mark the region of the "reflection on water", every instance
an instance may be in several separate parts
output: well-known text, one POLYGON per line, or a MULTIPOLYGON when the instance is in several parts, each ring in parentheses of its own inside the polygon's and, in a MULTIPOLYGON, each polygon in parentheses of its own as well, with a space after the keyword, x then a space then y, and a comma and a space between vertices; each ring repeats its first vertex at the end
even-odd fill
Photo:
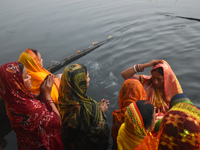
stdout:
MULTIPOLYGON (((0 10, 0 54, 0 65, 12 61, 16 61, 22 52, 28 48, 36 49, 41 53, 44 60, 44 66, 48 67, 53 59, 53 63, 73 54, 75 54, 78 50, 86 48, 96 41, 101 41, 111 35, 116 36, 100 47, 76 61, 76 63, 81 63, 87 66, 90 76, 90 83, 87 94, 98 102, 103 97, 110 100, 110 107, 106 112, 108 124, 112 127, 112 111, 118 108, 118 96, 123 80, 120 74, 123 70, 137 63, 144 63, 154 59, 163 59, 168 62, 177 76, 184 91, 191 99, 195 104, 199 106, 198 100, 199 84, 200 78, 199 74, 200 66, 199 52, 200 46, 200 23, 198 20, 200 17, 199 9, 200 1, 196 0, 189 2, 186 0, 179 1, 173 0, 153 0, 149 1, 143 0, 129 0, 125 1, 115 0, 105 0, 99 1, 85 0, 63 1, 56 2, 52 0, 34 1, 27 1, 23 0, 13 1, 10 0, 6 1, 1 1, 0 10)), ((17 145, 9 142, 16 140, 15 136, 13 132, 6 136, 8 143, 6 149, 12 149, 12 144, 15 150, 17 145)), ((144 74, 150 75, 150 69, 145 69, 144 74)), ((63 72, 63 68, 54 74, 63 72)))

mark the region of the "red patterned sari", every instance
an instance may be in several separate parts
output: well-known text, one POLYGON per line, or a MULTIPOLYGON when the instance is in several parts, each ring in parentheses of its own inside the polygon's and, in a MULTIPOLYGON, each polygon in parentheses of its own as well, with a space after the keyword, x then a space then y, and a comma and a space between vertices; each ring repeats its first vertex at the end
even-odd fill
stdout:
POLYGON ((41 100, 36 99, 35 97, 29 90, 25 85, 23 80, 22 75, 17 62, 14 62, 5 64, 0 67, 0 95, 5 103, 7 114, 9 118, 12 128, 16 132, 18 145, 18 149, 23 150, 38 150, 42 149, 51 150, 63 150, 63 145, 61 139, 61 131, 60 133, 61 125, 61 121, 59 115, 54 112, 51 107, 46 101, 45 99, 41 100))

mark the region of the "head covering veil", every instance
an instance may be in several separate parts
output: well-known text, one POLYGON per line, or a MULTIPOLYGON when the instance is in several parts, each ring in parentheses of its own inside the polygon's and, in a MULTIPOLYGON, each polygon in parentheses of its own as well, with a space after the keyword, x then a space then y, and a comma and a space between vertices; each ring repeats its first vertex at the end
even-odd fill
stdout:
POLYGON ((112 111, 114 112, 112 113, 113 119, 113 124, 112 128, 111 133, 113 139, 113 149, 115 149, 114 147, 117 147, 117 139, 118 131, 121 125, 124 121, 124 115, 126 111, 126 109, 130 104, 138 101, 139 100, 147 100, 147 97, 146 92, 143 87, 140 81, 136 79, 130 78, 131 79, 127 79, 123 82, 119 95, 119 110, 112 111))
MULTIPOLYGON (((32 85, 31 89, 30 89, 32 93, 37 94, 41 93, 40 92, 40 85, 47 75, 51 74, 50 72, 43 68, 42 68, 38 58, 34 52, 30 49, 28 48, 26 51, 21 54, 19 58, 19 62, 21 62, 26 68, 28 73, 31 77, 31 81, 32 85)), ((58 99, 58 90, 60 82, 58 78, 54 78, 54 84, 52 88, 51 95, 51 96, 55 103, 57 103, 58 99)))
POLYGON ((160 93, 159 89, 156 88, 156 86, 154 86, 152 80, 152 76, 150 76, 142 75, 141 81, 148 96, 149 101, 156 107, 160 109, 161 111, 161 112, 165 113, 168 111, 170 102, 172 97, 177 94, 182 93, 183 93, 182 89, 178 80, 176 76, 170 66, 167 62, 163 60, 163 63, 158 63, 152 68, 151 73, 152 75, 152 71, 160 67, 163 69, 164 87, 164 93, 160 93))
POLYGON ((200 110, 195 106, 194 106, 190 100, 185 94, 181 93, 176 95, 172 98, 171 109, 166 114, 163 118, 161 124, 157 137, 146 137, 138 147, 136 150, 170 150, 174 149, 179 150, 193 150, 200 149, 200 110))
POLYGON ((53 149, 58 148, 62 149, 62 145, 60 133, 60 119, 58 115, 53 111, 50 106, 46 105, 46 103, 36 99, 34 94, 31 93, 24 83, 22 75, 17 62, 13 62, 2 65, 0 68, 0 95, 5 103, 7 114, 9 118, 12 127, 16 133, 18 142, 18 149, 42 149, 53 149), (51 143, 51 145, 48 144, 51 143))
POLYGON ((86 67, 85 67, 81 64, 73 64, 66 67, 63 73, 61 80, 59 94, 59 111, 61 115, 62 122, 62 126, 63 128, 68 127, 77 128, 80 130, 90 133, 95 133, 99 131, 104 128, 105 120, 103 119, 103 115, 98 103, 90 97, 86 95, 87 87, 87 72, 86 67))
POLYGON ((144 124, 143 119, 137 106, 136 103, 131 103, 127 108, 127 109, 125 113, 125 120, 123 124, 121 126, 118 135, 117 140, 118 150, 129 149, 131 148, 132 149, 136 148, 141 142, 146 135, 147 137, 147 132, 144 126, 144 124))

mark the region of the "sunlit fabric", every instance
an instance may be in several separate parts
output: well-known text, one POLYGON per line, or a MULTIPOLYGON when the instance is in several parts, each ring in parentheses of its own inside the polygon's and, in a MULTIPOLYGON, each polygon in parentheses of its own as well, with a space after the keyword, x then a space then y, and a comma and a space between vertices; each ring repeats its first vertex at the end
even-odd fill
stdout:
MULTIPOLYGON (((31 81, 32 85, 31 89, 30 89, 32 93, 37 94, 41 93, 40 92, 40 85, 45 78, 48 74, 52 74, 50 72, 43 68, 41 66, 38 58, 32 50, 28 48, 26 51, 21 54, 19 58, 19 62, 23 63, 24 65, 27 69, 28 74, 31 76, 31 81)), ((56 104, 58 100, 58 90, 60 82, 58 78, 54 78, 54 84, 52 88, 51 95, 52 99, 52 101, 53 99, 56 104)))
POLYGON ((136 148, 142 141, 145 136, 147 136, 147 132, 144 126, 143 119, 140 113, 138 108, 137 107, 136 103, 131 103, 127 108, 127 109, 125 113, 125 120, 123 124, 121 126, 118 133, 117 142, 118 150, 132 150, 136 148))
POLYGON ((119 95, 119 110, 115 110, 112 115, 113 117, 113 124, 112 128, 111 133, 113 140, 113 150, 116 149, 117 145, 117 139, 118 131, 121 125, 124 121, 124 114, 126 110, 126 107, 130 104, 139 100, 147 100, 147 96, 145 91, 142 85, 139 80, 131 78, 126 80, 125 80, 123 84, 122 85, 119 95))
POLYGON ((46 150, 58 149, 63 150, 63 145, 61 141, 61 131, 60 133, 61 125, 61 121, 59 115, 54 112, 51 107, 46 101, 45 99, 41 100, 36 99, 35 97, 29 90, 25 85, 23 80, 22 75, 17 62, 12 62, 14 63, 9 63, 5 64, 0 67, 0 95, 5 103, 7 114, 9 118, 11 125, 17 136, 18 149, 23 150, 28 149, 32 150, 41 149, 48 149, 46 150))

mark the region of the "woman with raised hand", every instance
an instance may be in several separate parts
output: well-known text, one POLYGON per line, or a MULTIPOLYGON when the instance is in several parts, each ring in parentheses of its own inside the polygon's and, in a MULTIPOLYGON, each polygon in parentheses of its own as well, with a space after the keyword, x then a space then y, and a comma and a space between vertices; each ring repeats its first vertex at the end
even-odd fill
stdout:
POLYGON ((40 93, 37 99, 34 94, 29 90, 31 87, 31 77, 27 73, 27 71, 23 64, 19 62, 13 62, 2 65, 0 68, 0 95, 5 103, 7 114, 9 118, 12 127, 15 132, 17 137, 18 149, 23 150, 28 149, 32 150, 41 149, 53 150, 56 149, 63 150, 63 145, 61 139, 61 131, 60 133, 61 126, 61 122, 60 118, 59 113, 50 95, 53 83, 53 75, 48 75, 41 84, 40 89, 40 93))
POLYGON ((56 76, 55 76, 51 73, 45 69, 43 67, 43 59, 41 58, 41 54, 36 50, 32 49, 29 49, 29 48, 21 54, 19 58, 19 62, 23 63, 24 65, 27 69, 28 74, 31 76, 31 81, 32 85, 31 89, 30 89, 32 93, 37 94, 35 95, 39 94, 40 90, 40 85, 42 82, 46 77, 46 76, 50 74, 53 75, 54 79, 54 82, 51 93, 51 96, 54 102, 57 103, 58 99, 58 91, 60 83, 60 79, 61 75, 59 74, 56 76))
POLYGON ((147 135, 151 134, 150 132, 154 129, 155 125, 155 115, 154 106, 149 102, 146 100, 142 100, 130 104, 127 108, 126 112, 125 113, 125 118, 124 122, 121 126, 119 130, 117 138, 117 142, 118 150, 132 150, 136 148, 142 141, 147 135))
POLYGON ((99 103, 98 103, 86 94, 90 79, 89 74, 85 66, 81 64, 72 64, 66 67, 61 78, 59 93, 59 106, 58 108, 61 116, 62 124, 62 128, 61 132, 64 145, 65 149, 70 150, 106 150, 108 146, 108 143, 110 131, 107 123, 106 122, 106 118, 104 114, 108 107, 109 101, 104 99, 99 103))
POLYGON ((149 101, 156 107, 157 119, 158 119, 162 118, 165 113, 169 110, 169 106, 171 98, 175 95, 183 92, 178 80, 176 76, 171 68, 167 62, 163 60, 153 60, 149 62, 142 64, 137 64, 123 71, 121 74, 124 79, 133 78, 140 80, 147 94, 148 98, 149 101), (144 69, 148 67, 152 67, 153 66, 152 70, 151 71, 151 76, 143 75, 136 75, 137 72, 141 72, 145 70, 144 69))

